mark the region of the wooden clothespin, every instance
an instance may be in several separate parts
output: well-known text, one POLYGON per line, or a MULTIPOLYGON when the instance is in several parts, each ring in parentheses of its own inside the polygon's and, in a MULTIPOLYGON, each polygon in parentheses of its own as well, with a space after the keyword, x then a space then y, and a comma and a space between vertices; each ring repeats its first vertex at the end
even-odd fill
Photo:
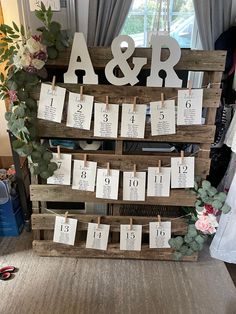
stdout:
POLYGON ((99 217, 101 216, 97 217, 97 229, 101 228, 100 227, 101 217, 99 217))
POLYGON ((185 151, 181 150, 181 164, 185 163, 184 162, 184 152, 185 151))
POLYGON ((192 82, 190 79, 188 82, 189 96, 191 96, 192 88, 192 82))
POLYGON ((161 160, 159 160, 158 163, 158 173, 161 173, 161 160))
POLYGON ((158 218, 158 227, 160 227, 161 223, 161 216, 159 214, 157 218, 158 218))
POLYGON ((133 228, 133 219, 132 218, 128 219, 130 220, 129 229, 132 230, 133 228))
POLYGON ((134 97, 133 102, 133 110, 132 110, 135 114, 136 110, 137 97, 134 97))
POLYGON ((111 163, 107 162, 107 176, 110 176, 110 164, 111 163))
POLYGON ((56 80, 56 76, 53 76, 52 83, 52 91, 56 90, 55 89, 56 80))
POLYGON ((87 167, 87 154, 84 154, 84 167, 87 167))
POLYGON ((84 100, 83 99, 83 86, 80 86, 80 101, 84 100))
POLYGON ((133 176, 136 177, 136 167, 137 169, 136 164, 134 164, 133 169, 133 176))
POLYGON ((68 212, 69 211, 65 212, 65 224, 69 223, 68 222, 68 212))
POLYGON ((161 107, 164 107, 164 93, 161 93, 161 107))
POLYGON ((106 96, 106 111, 110 110, 109 109, 109 98, 110 97, 106 96))
POLYGON ((59 144, 57 147, 57 158, 60 159, 61 159, 60 146, 59 144))

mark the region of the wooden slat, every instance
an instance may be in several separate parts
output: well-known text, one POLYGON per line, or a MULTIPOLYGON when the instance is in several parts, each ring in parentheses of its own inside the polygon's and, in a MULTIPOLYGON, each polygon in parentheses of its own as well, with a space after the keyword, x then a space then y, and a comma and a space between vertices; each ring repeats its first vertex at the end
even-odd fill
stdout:
MULTIPOLYGON (((133 98, 137 96, 137 105, 144 103, 148 104, 151 101, 157 101, 161 99, 161 93, 165 92, 165 99, 173 98, 177 100, 178 90, 181 88, 165 88, 157 87, 135 86, 124 86, 102 85, 83 85, 83 93, 89 95, 93 95, 95 101, 100 102, 105 102, 105 96, 108 95, 110 103, 118 104, 127 103, 133 103, 133 98)), ((221 93, 219 86, 215 88, 204 88, 203 95, 203 107, 210 108, 217 108, 219 105, 221 93)), ((79 93, 81 85, 75 84, 65 84, 59 83, 56 85, 63 87, 72 92, 79 93)), ((40 86, 35 92, 30 95, 34 98, 38 100, 39 98, 40 86)), ((64 113, 67 113, 68 93, 65 102, 64 109, 64 113)))
POLYGON ((31 197, 31 201, 46 201, 69 202, 84 202, 105 203, 128 204, 148 204, 153 205, 188 206, 194 206, 196 200, 196 196, 191 193, 190 191, 181 189, 172 189, 169 197, 147 197, 145 201, 122 201, 122 190, 119 191, 119 200, 101 199, 95 197, 95 192, 87 192, 75 190, 72 190, 71 186, 53 185, 30 185, 31 197))
MULTIPOLYGON (((53 242, 54 241, 45 240, 43 241, 33 241, 33 248, 36 253, 41 256, 46 256, 61 257, 66 256, 78 258, 110 258, 115 259, 119 258, 126 259, 133 259, 156 260, 164 260, 169 261, 173 260, 173 249, 151 249, 146 245, 142 245, 141 251, 120 251, 119 244, 108 244, 108 249, 105 251, 89 249, 85 248, 85 244, 77 244, 74 246, 65 245, 53 242)), ((196 253, 190 256, 184 256, 182 261, 197 261, 198 256, 196 253)))
MULTIPOLYGON (((151 132, 150 125, 147 125, 145 131, 145 139, 131 138, 125 138, 121 137, 115 138, 106 138, 106 140, 114 140, 139 141, 162 142, 168 142, 199 143, 212 143, 214 139, 215 127, 214 125, 207 125, 177 126, 176 134, 169 135, 155 136, 151 136, 151 132)), ((38 119, 38 136, 41 138, 59 138, 82 139, 95 139, 100 140, 104 138, 93 136, 93 123, 90 131, 84 130, 68 127, 63 123, 57 123, 49 121, 38 119)))
MULTIPOLYGON (((120 232, 120 224, 129 224, 129 218, 133 218, 133 224, 139 224, 143 225, 142 233, 149 233, 149 222, 157 221, 157 217, 144 217, 136 216, 138 217, 124 216, 107 216, 89 215, 73 214, 69 214, 68 217, 73 218, 78 220, 77 227, 77 231, 83 231, 87 230, 89 222, 93 223, 97 223, 97 218, 100 217, 101 219, 101 223, 108 224, 110 225, 110 232, 120 232)), ((31 218, 32 226, 32 230, 54 230, 55 220, 55 215, 51 214, 33 214, 31 218)), ((187 230, 187 223, 186 219, 180 218, 182 219, 177 219, 171 220, 171 218, 161 217, 161 221, 171 221, 171 234, 182 235, 186 234, 187 230)))
MULTIPOLYGON (((124 171, 132 171, 134 163, 137 165, 137 171, 147 171, 148 167, 154 166, 158 166, 158 160, 162 160, 162 166, 170 166, 171 161, 171 157, 175 157, 179 155, 173 152, 169 155, 118 155, 94 154, 87 154, 87 159, 91 161, 96 161, 99 167, 103 167, 106 168, 108 160, 110 163, 110 167, 114 169, 118 169, 124 171)), ((207 176, 210 165, 211 160, 209 158, 203 159, 205 158, 195 158, 195 174, 199 176, 207 176)), ((85 154, 73 154, 73 159, 78 159, 83 160, 85 154)))
MULTIPOLYGON (((181 70, 204 71, 224 71, 224 65, 226 53, 225 51, 207 51, 197 50, 181 49, 181 56, 180 60, 176 66, 175 65, 175 70, 181 70)), ((110 47, 90 47, 89 52, 91 59, 93 65, 95 69, 104 69, 106 65, 113 57, 110 47)), ((46 66, 60 68, 66 70, 68 66, 70 57, 70 48, 65 51, 60 53, 59 57, 54 60, 49 60, 46 66)), ((135 48, 135 51, 132 57, 147 57, 147 64, 142 68, 146 69, 150 69, 152 52, 152 48, 135 48)), ((164 60, 169 56, 169 49, 162 49, 161 59, 164 60)))

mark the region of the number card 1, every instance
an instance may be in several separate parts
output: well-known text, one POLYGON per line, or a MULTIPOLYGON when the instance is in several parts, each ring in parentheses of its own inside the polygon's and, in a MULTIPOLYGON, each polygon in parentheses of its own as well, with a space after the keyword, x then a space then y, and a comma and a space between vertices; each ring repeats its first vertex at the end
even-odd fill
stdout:
POLYGON ((96 103, 95 102, 94 110, 95 114, 94 119, 94 136, 103 137, 108 137, 115 138, 117 137, 118 127, 118 123, 119 105, 114 104, 96 103))
POLYGON ((171 222, 169 221, 165 222, 150 222, 149 225, 149 247, 152 248, 170 248, 170 246, 168 242, 171 237, 171 222))
POLYGON ((169 167, 148 167, 148 179, 147 196, 154 196, 169 197, 170 195, 170 174, 171 172, 169 167))
POLYGON ((109 170, 109 175, 107 169, 98 169, 97 173, 96 190, 96 197, 99 198, 108 199, 112 199, 116 200, 118 199, 119 181, 119 170, 109 170))
POLYGON ((68 154, 60 154, 60 159, 58 159, 58 155, 57 153, 53 153, 53 157, 52 161, 58 164, 58 169, 54 172, 53 176, 49 177, 47 180, 47 184, 53 184, 66 185, 70 185, 71 181, 71 171, 72 155, 68 154))
POLYGON ((55 85, 55 89, 53 90, 51 85, 42 83, 41 85, 40 98, 39 97, 38 113, 37 117, 41 119, 47 120, 60 123, 62 119, 62 116, 64 104, 65 99, 66 89, 55 85))
POLYGON ((80 160, 74 160, 73 178, 72 185, 72 189, 75 189, 83 191, 89 191, 94 192, 95 188, 96 173, 97 167, 97 162, 91 162, 87 161, 85 167, 84 161, 80 160))
POLYGON ((151 116, 151 128, 152 136, 159 135, 171 134, 175 134, 176 133, 175 122, 175 101, 173 100, 168 100, 163 102, 159 101, 155 102, 150 102, 151 116))
POLYGON ((145 126, 146 114, 146 110, 147 106, 145 105, 136 105, 134 111, 134 105, 132 104, 122 104, 122 109, 121 130, 121 137, 140 138, 144 138, 145 126))
POLYGON ((145 201, 145 196, 146 176, 146 172, 136 172, 136 174, 134 177, 134 172, 124 172, 123 175, 123 200, 128 200, 133 201, 131 200, 140 201, 145 201))
POLYGON ((195 158, 193 157, 187 157, 181 158, 171 158, 171 188, 190 188, 194 187, 194 168, 195 158))
POLYGON ((90 130, 91 121, 94 97, 93 96, 85 95, 81 95, 77 93, 74 93, 70 92, 69 95, 68 107, 67 116, 67 121, 66 125, 70 127, 82 129, 86 130, 90 130))
POLYGON ((121 225, 120 228, 120 250, 140 251, 141 251, 142 229, 142 225, 132 225, 132 228, 130 228, 130 225, 121 225))
POLYGON ((65 221, 65 217, 56 216, 54 230, 53 242, 61 243, 70 245, 74 245, 76 233, 77 223, 77 219, 73 219, 69 218, 65 221))
POLYGON ((187 90, 178 90, 178 102, 177 121, 177 125, 194 125, 201 124, 202 122, 202 113, 203 93, 203 89, 192 89, 191 91, 187 90))
POLYGON ((99 226, 95 223, 88 223, 88 227, 86 243, 86 248, 88 248, 100 250, 107 250, 108 239, 110 226, 105 224, 99 224, 99 226))

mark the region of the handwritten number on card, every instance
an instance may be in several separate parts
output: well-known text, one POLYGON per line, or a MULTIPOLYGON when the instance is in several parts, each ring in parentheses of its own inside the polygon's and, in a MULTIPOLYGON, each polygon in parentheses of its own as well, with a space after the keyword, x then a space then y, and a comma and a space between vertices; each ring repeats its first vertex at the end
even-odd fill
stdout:
POLYGON ((53 98, 51 98, 51 104, 50 104, 52 108, 53 101, 53 98))
POLYGON ((94 234, 93 235, 94 239, 101 239, 102 235, 101 231, 94 231, 94 234))
POLYGON ((82 104, 78 104, 77 106, 78 108, 77 112, 81 113, 81 111, 83 107, 83 105, 82 104))
POLYGON ((126 238, 129 239, 135 239, 136 237, 135 232, 127 232, 126 238))
POLYGON ((154 182, 157 183, 162 184, 163 182, 163 176, 159 175, 161 176, 155 176, 154 178, 154 182), (158 181, 158 179, 159 179, 159 180, 158 181))
POLYGON ((188 167, 186 166, 179 166, 179 173, 182 174, 180 173, 184 174, 187 174, 188 167))
POLYGON ((70 229, 70 226, 66 224, 61 224, 61 230, 60 228, 61 232, 68 233, 70 229))
POLYGON ((82 171, 81 173, 81 177, 82 179, 86 179, 87 175, 86 171, 82 171))
POLYGON ((186 103, 186 107, 187 109, 191 108, 191 100, 187 100, 186 103))
POLYGON ((133 179, 129 180, 129 186, 131 187, 134 186, 132 187, 137 187, 138 185, 138 180, 134 179, 136 180, 131 180, 133 179))
POLYGON ((62 164, 62 162, 60 161, 57 162, 58 166, 58 169, 60 169, 62 164))
POLYGON ((135 118, 133 114, 130 119, 131 123, 134 123, 135 122, 135 118))
POLYGON ((109 185, 110 183, 110 179, 109 178, 105 178, 105 185, 109 185))
POLYGON ((163 111, 160 111, 160 114, 159 119, 162 120, 165 118, 163 111))
POLYGON ((108 114, 103 114, 103 122, 108 122, 108 114))
POLYGON ((161 229, 157 229, 156 231, 157 233, 157 237, 161 236, 165 236, 166 235, 165 230, 161 229))

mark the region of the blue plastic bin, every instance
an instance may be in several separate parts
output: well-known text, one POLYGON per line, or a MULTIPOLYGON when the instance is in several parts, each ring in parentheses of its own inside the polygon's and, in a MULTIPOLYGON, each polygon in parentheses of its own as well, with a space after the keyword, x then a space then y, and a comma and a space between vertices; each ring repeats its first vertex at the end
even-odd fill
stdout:
POLYGON ((0 181, 0 235, 1 237, 10 236, 18 236, 21 232, 23 228, 24 224, 24 220, 22 210, 20 205, 19 196, 17 195, 11 195, 9 190, 8 187, 8 182, 6 181, 0 181))

